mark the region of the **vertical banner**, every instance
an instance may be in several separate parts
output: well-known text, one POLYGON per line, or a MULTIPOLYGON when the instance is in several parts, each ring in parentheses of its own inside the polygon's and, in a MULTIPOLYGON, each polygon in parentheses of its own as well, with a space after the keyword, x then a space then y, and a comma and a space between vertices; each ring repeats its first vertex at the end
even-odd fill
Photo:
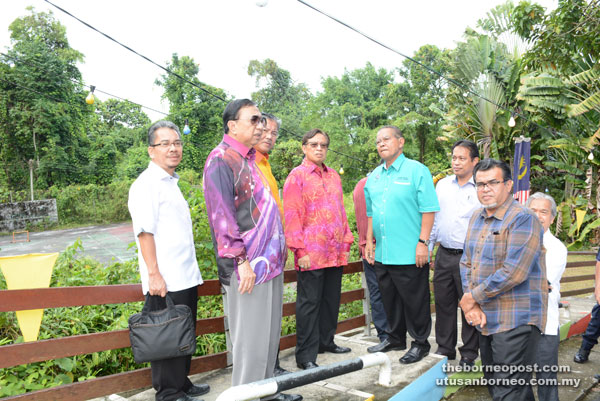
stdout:
MULTIPOLYGON (((0 268, 5 278, 8 290, 43 288, 47 288, 50 284, 52 272, 58 253, 52 253, 50 254, 32 254, 4 257, 0 257, 0 268)), ((43 314, 43 309, 36 310, 16 311, 17 319, 25 342, 33 341, 37 340, 43 314)))
POLYGON ((513 197, 521 204, 525 204, 530 194, 530 160, 531 138, 524 138, 522 136, 516 139, 515 147, 513 173, 513 197))

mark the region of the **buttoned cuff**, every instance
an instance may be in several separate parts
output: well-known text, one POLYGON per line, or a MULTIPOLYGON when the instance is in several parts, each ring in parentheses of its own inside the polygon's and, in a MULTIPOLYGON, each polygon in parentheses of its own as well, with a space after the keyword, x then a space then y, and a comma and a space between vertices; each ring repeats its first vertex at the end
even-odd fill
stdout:
POLYGON ((483 286, 483 284, 480 284, 480 285, 472 289, 471 290, 471 294, 474 300, 480 305, 485 304, 488 300, 488 299, 485 294, 483 286))

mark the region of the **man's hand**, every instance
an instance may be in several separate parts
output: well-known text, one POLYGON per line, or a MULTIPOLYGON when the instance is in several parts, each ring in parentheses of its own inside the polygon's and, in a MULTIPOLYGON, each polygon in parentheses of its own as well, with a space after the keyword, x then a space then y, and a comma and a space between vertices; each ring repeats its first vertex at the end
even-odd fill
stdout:
POLYGON ((595 291, 595 298, 598 304, 599 303, 600 305, 600 283, 598 282, 596 282, 595 291))
POLYGON ((167 288, 166 283, 163 278, 161 274, 157 271, 154 273, 149 273, 149 295, 160 295, 161 297, 165 297, 167 292, 167 288))
POLYGON ((306 255, 298 259, 298 265, 300 269, 308 269, 311 267, 310 258, 308 254, 306 254, 306 255))
POLYGON ((463 296, 460 301, 460 306, 466 316, 468 312, 470 312, 475 306, 479 307, 479 306, 473 298, 470 292, 466 292, 463 296))
POLYGON ((428 261, 429 252, 428 247, 424 244, 420 242, 418 242, 416 248, 416 266, 420 268, 426 265, 428 261))
POLYGON ((367 241, 367 243, 365 246, 365 258, 369 264, 373 265, 375 260, 374 261, 375 247, 376 245, 372 242, 367 241))
POLYGON ((485 327, 487 320, 485 313, 482 310, 480 306, 477 303, 469 312, 465 314, 465 318, 470 325, 475 326, 480 325, 481 328, 485 327))
POLYGON ((248 260, 245 260, 242 264, 238 266, 238 273, 240 278, 238 290, 241 295, 245 292, 251 293, 255 283, 256 275, 253 270, 248 260))

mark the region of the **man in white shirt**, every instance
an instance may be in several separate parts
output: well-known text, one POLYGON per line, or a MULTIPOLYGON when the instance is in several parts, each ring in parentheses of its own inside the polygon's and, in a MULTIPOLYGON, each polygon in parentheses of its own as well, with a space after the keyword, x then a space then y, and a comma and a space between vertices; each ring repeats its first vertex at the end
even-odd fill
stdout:
MULTIPOLYGON (((148 133, 148 153, 151 160, 148 167, 136 180, 130 188, 128 206, 132 219, 138 252, 139 267, 143 292, 146 296, 146 303, 151 311, 165 309, 166 303, 165 297, 168 293, 174 304, 183 304, 190 307, 195 325, 197 310, 197 286, 203 283, 196 258, 191 217, 188 205, 177 184, 179 177, 174 171, 182 159, 182 142, 179 128, 170 121, 160 121, 151 126, 148 133)), ((191 362, 191 355, 151 362, 152 383, 156 393, 155 397, 157 401, 202 401, 197 396, 207 393, 210 389, 207 384, 194 385, 188 378, 191 362)))
MULTIPOLYGON (((563 243, 548 230, 554 220, 557 213, 556 203, 551 196, 540 192, 536 192, 528 198, 526 206, 532 210, 537 216, 544 228, 543 244, 546 250, 546 272, 550 290, 548 297, 547 324, 538 344, 537 363, 542 370, 544 366, 553 367, 558 366, 558 350, 560 341, 559 326, 560 281, 567 262, 567 250, 563 243)), ((546 401, 559 401, 557 384, 550 386, 538 386, 538 399, 546 401)), ((537 371, 536 375, 537 379, 552 379, 556 380, 557 376, 556 372, 547 372, 537 371)))
MULTIPOLYGON (((436 354, 447 356, 451 360, 456 359, 457 329, 457 308, 463 294, 459 263, 462 255, 466 232, 472 212, 481 207, 473 179, 473 169, 479 161, 479 152, 476 144, 467 140, 459 140, 452 147, 452 169, 454 174, 439 181, 436 188, 440 209, 436 214, 434 225, 430 239, 430 247, 432 251, 435 243, 440 243, 435 260, 433 281, 436 313, 435 335, 438 346, 436 354)), ((467 322, 461 310, 462 324, 461 337, 464 345, 459 348, 461 366, 473 366, 478 354, 478 331, 467 322)))

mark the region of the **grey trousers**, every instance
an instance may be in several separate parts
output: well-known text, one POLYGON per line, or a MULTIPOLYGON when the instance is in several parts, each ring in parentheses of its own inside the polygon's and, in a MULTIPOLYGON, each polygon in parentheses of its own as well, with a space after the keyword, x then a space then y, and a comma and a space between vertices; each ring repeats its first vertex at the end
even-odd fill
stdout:
POLYGON ((238 292, 238 280, 234 272, 229 286, 224 286, 228 299, 228 308, 227 312, 231 338, 233 346, 232 354, 233 358, 232 386, 249 383, 272 377, 278 350, 281 330, 283 294, 283 274, 267 282, 255 286, 251 294, 238 292))

